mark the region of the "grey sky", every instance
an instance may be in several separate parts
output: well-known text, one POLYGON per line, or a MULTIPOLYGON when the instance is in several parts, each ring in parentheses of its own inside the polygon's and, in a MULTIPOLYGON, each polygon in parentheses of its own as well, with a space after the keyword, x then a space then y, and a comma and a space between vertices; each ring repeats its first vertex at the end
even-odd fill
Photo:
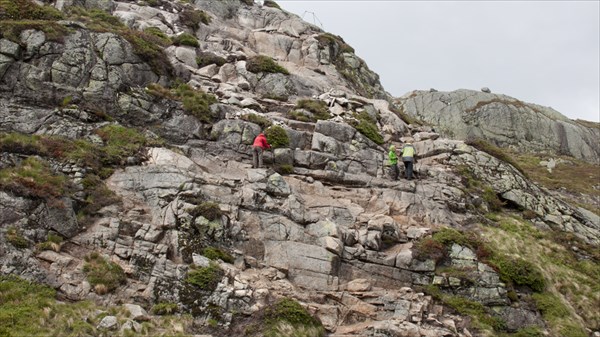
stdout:
POLYGON ((277 0, 283 9, 303 17, 305 21, 321 26, 325 31, 341 36, 379 77, 386 91, 397 97, 415 89, 426 90, 433 88, 442 91, 452 91, 460 88, 477 90, 488 86, 493 92, 507 95, 527 102, 552 107, 569 118, 600 122, 600 1, 425 1, 277 0))

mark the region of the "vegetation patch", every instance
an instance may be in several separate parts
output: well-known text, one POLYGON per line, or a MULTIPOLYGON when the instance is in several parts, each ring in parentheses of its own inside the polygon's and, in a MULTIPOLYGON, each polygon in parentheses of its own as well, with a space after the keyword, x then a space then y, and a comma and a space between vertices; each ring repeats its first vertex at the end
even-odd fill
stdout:
POLYGON ((266 129, 272 126, 272 122, 268 119, 260 115, 252 113, 247 114, 241 116, 242 119, 249 122, 259 125, 262 129, 266 129))
POLYGON ((0 36, 16 43, 22 44, 20 36, 23 31, 28 30, 36 30, 44 32, 47 40, 58 42, 63 42, 64 38, 69 32, 67 28, 53 21, 41 20, 32 20, 12 21, 9 20, 5 21, 0 21, 0 36))
POLYGON ((163 48, 169 45, 166 41, 156 35, 150 34, 141 31, 127 30, 120 33, 132 46, 135 53, 143 60, 151 66, 152 70, 158 74, 169 76, 173 73, 173 68, 168 58, 164 52, 163 48))
POLYGON ((600 188, 598 188, 600 179, 600 172, 598 165, 585 162, 571 157, 561 156, 553 157, 556 161, 556 165, 550 173, 546 167, 540 165, 540 161, 549 159, 548 156, 532 154, 511 152, 510 155, 527 173, 529 178, 541 185, 551 190, 560 191, 562 197, 563 197, 571 203, 586 208, 600 216, 600 210, 597 201, 600 197, 600 188), (591 197, 587 199, 581 198, 583 194, 591 197))
POLYGON ((265 0, 262 5, 267 7, 281 9, 281 8, 275 1, 271 0, 265 0))
POLYGON ((282 126, 274 125, 265 130, 265 135, 269 144, 274 148, 284 148, 289 146, 289 138, 286 131, 282 126))
POLYGON ((324 33, 317 36, 316 38, 321 48, 332 48, 338 52, 333 55, 339 53, 353 53, 356 51, 349 45, 339 36, 328 33, 324 33))
POLYGON ((185 280, 186 282, 195 286, 205 291, 214 291, 222 278, 225 272, 215 263, 211 261, 210 266, 193 269, 190 270, 185 280))
POLYGON ((310 337, 320 337, 325 335, 325 331, 320 321, 316 318, 310 315, 296 300, 289 298, 283 298, 278 300, 264 309, 260 317, 258 322, 247 326, 245 330, 244 336, 253 337, 257 336, 272 337, 287 336, 310 337))
POLYGON ((213 202, 203 202, 187 212, 194 217, 202 216, 203 217, 210 221, 213 221, 221 218, 222 214, 223 214, 218 204, 213 202))
POLYGON ((280 73, 285 75, 289 75, 289 72, 283 67, 278 64, 271 58, 267 56, 262 55, 258 55, 247 60, 246 65, 247 70, 253 73, 280 73))
POLYGON ((116 124, 110 124, 96 130, 96 134, 103 140, 105 145, 103 149, 104 151, 102 161, 104 164, 113 165, 122 165, 128 157, 144 155, 141 153, 145 148, 147 141, 146 137, 135 129, 126 127, 116 124))
POLYGON ((52 233, 48 233, 46 241, 37 244, 36 247, 38 251, 49 250, 56 251, 54 252, 59 252, 63 241, 62 237, 56 234, 52 233))
POLYGON ((192 87, 186 84, 181 84, 174 89, 175 96, 179 98, 182 102, 184 111, 189 114, 196 117, 201 121, 207 123, 213 121, 213 117, 211 114, 210 106, 218 101, 215 96, 202 91, 193 89, 192 87))
POLYGON ((27 240, 19 229, 15 227, 9 227, 6 232, 6 240, 12 245, 16 248, 20 249, 29 247, 29 241, 27 240))
POLYGON ((281 165, 277 165, 274 169, 276 172, 282 175, 285 175, 290 174, 294 172, 294 167, 291 165, 287 164, 283 164, 281 165))
POLYGON ((494 157, 511 165, 527 178, 528 175, 513 158, 513 157, 500 148, 482 139, 466 139, 465 143, 481 151, 485 152, 494 157))
POLYGON ((228 62, 225 58, 221 57, 209 52, 200 52, 198 57, 196 59, 196 64, 197 62, 199 68, 202 68, 209 65, 214 64, 220 67, 221 66, 228 62))
POLYGON ((86 256, 83 271, 86 273, 88 282, 93 286, 98 294, 101 295, 114 290, 119 286, 126 282, 126 277, 123 269, 117 264, 104 258, 99 254, 94 252, 86 256))
POLYGON ((372 118, 368 113, 363 111, 359 113, 355 112, 354 115, 357 121, 351 123, 354 128, 366 137, 374 142, 379 145, 382 145, 384 141, 382 136, 377 126, 377 121, 372 118))
POLYGON ((55 199, 60 197, 67 189, 67 179, 62 175, 55 174, 47 164, 41 160, 35 157, 29 157, 21 162, 20 165, 0 170, 0 189, 22 196, 26 197, 46 199, 55 199))
POLYGON ((212 19, 207 13, 201 10, 191 9, 188 8, 179 13, 179 18, 182 24, 191 28, 195 30, 199 28, 201 23, 205 25, 209 25, 212 19))
POLYGON ((232 263, 234 262, 234 258, 228 253, 218 248, 214 247, 207 247, 202 250, 202 255, 210 259, 211 260, 219 260, 219 259, 227 263, 233 264, 232 263))
POLYGON ((188 33, 183 33, 178 35, 173 38, 173 44, 179 46, 185 45, 186 46, 199 47, 199 43, 196 37, 188 33))
POLYGON ((157 27, 149 27, 142 30, 146 33, 157 37, 162 40, 162 44, 166 45, 170 45, 172 42, 171 38, 165 33, 157 27))
POLYGON ((389 104, 389 109, 399 117, 407 124, 412 124, 421 125, 421 123, 416 119, 409 115, 405 113, 403 107, 399 107, 394 104, 389 104))
MULTIPOLYGON (((508 260, 498 264, 507 270, 498 274, 504 275, 525 272, 518 278, 531 283, 533 288, 542 289, 541 274, 547 284, 553 285, 543 291, 532 295, 534 301, 542 313, 546 310, 545 318, 548 322, 552 335, 564 335, 561 331, 567 326, 575 325, 571 330, 575 332, 582 330, 578 325, 578 316, 582 318, 586 328, 593 330, 600 330, 600 314, 597 310, 597 305, 600 301, 600 286, 597 281, 600 270, 600 260, 597 256, 597 247, 588 251, 585 244, 580 243, 582 249, 572 250, 573 245, 577 246, 577 240, 569 238, 570 233, 535 230, 526 220, 514 218, 499 214, 500 227, 483 227, 484 239, 495 255, 505 255, 510 252, 508 260), (568 316, 563 316, 565 307, 568 311, 568 316), (532 264, 537 270, 530 273, 532 264), (527 263, 513 262, 516 260, 523 260, 527 263), (552 312, 555 307, 558 314, 552 312)), ((512 284, 518 284, 515 280, 512 284)))
POLYGON ((55 8, 51 6, 41 6, 30 0, 0 0, 0 20, 49 20, 51 21, 60 20, 64 18, 63 14, 55 8))
POLYGON ((176 313, 179 311, 179 307, 176 303, 168 302, 159 302, 152 307, 151 312, 155 315, 171 315, 176 313))
POLYGON ((502 201, 491 187, 487 186, 484 188, 483 195, 483 199, 487 204, 491 211, 497 212, 502 210, 502 206, 503 208, 505 206, 505 202, 502 201))
POLYGON ((328 107, 326 102, 318 100, 306 99, 302 99, 297 102, 294 109, 303 109, 311 113, 310 115, 297 111, 293 110, 288 113, 290 117, 297 120, 304 121, 314 122, 318 120, 327 120, 331 118, 328 107))
MULTIPOLYGON (((102 318, 108 314, 117 316, 119 322, 124 322, 129 314, 128 310, 120 306, 112 307, 97 306, 90 301, 70 302, 56 302, 56 294, 54 290, 47 286, 30 282, 12 275, 0 276, 0 330, 0 336, 7 337, 40 336, 106 336, 106 332, 96 328, 102 318)), ((142 330, 135 333, 136 336, 187 336, 180 329, 187 330, 191 325, 192 318, 185 315, 154 317, 152 322, 146 322, 142 324, 142 330)), ((112 334, 116 336, 133 336, 133 332, 123 331, 125 332, 112 334)))
POLYGON ((126 26, 120 21, 118 17, 112 15, 105 11, 98 9, 90 9, 88 10, 82 7, 76 6, 71 6, 66 11, 70 19, 76 20, 84 23, 89 30, 100 32, 117 32, 126 29, 126 26))

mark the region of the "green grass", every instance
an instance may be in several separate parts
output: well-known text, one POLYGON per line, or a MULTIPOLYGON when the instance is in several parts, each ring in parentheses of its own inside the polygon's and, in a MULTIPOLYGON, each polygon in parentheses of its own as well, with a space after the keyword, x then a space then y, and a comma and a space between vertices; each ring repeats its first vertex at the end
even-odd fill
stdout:
POLYGON ((375 120, 364 111, 359 113, 354 112, 354 116, 357 120, 357 122, 352 123, 353 127, 362 134, 366 137, 374 142, 379 145, 383 145, 383 137, 379 131, 375 120))
POLYGON ((53 199, 61 197, 67 190, 67 180, 63 175, 55 174, 47 163, 35 157, 29 157, 21 162, 18 166, 7 168, 0 170, 0 189, 14 193, 21 196, 46 199, 53 199))
POLYGON ((191 28, 195 30, 199 28, 201 23, 205 25, 209 25, 212 19, 207 13, 201 10, 191 9, 188 8, 179 13, 179 18, 182 24, 191 28))
POLYGON ((52 6, 41 6, 30 0, 0 0, 0 20, 51 20, 51 21, 64 19, 64 15, 52 6))
POLYGON ((195 47, 199 47, 199 43, 196 37, 188 33, 183 33, 173 38, 173 44, 178 46, 182 45, 195 47))
POLYGON ((197 118, 203 122, 209 122, 213 121, 213 117, 211 114, 210 105, 218 102, 215 96, 202 91, 193 89, 192 87, 186 84, 181 84, 174 89, 177 97, 182 101, 184 110, 187 113, 197 118))
POLYGON ((104 155, 103 162, 104 164, 115 165, 122 165, 127 158, 131 156, 141 155, 148 141, 145 136, 135 129, 115 124, 109 124, 97 130, 96 133, 104 142, 103 155, 104 155))
POLYGON ((268 119, 260 115, 252 113, 247 114, 241 116, 242 119, 249 122, 259 125, 262 129, 267 129, 268 127, 272 126, 272 122, 268 119))
POLYGON ((280 73, 285 75, 289 75, 289 72, 283 67, 278 64, 271 58, 267 56, 262 55, 258 55, 247 60, 246 65, 247 70, 253 73, 280 73))
POLYGON ((212 202, 203 202, 198 205, 192 209, 188 210, 188 213, 194 217, 202 216, 203 217, 210 221, 212 221, 220 219, 223 213, 220 208, 219 204, 212 202))
POLYGON ((216 260, 220 259, 225 262, 228 263, 232 264, 234 262, 234 258, 228 253, 218 248, 214 247, 207 247, 202 250, 202 255, 210 259, 211 260, 216 260))
POLYGON ((300 337, 320 337, 325 335, 325 331, 320 321, 316 318, 310 315, 296 300, 289 298, 282 298, 268 306, 263 310, 258 321, 247 326, 245 332, 244 336, 281 337, 281 336, 300 337))
POLYGON ((95 288, 97 293, 101 296, 106 291, 110 292, 116 289, 117 287, 126 282, 126 277, 122 268, 117 264, 104 258, 97 253, 91 253, 84 258, 86 262, 82 270, 86 273, 88 282, 95 288))
POLYGON ((318 100, 306 99, 302 99, 297 102, 294 109, 303 109, 309 111, 311 115, 308 115, 298 111, 293 110, 288 113, 291 118, 303 121, 307 121, 314 122, 318 120, 327 120, 331 118, 328 107, 326 102, 318 100))
POLYGON ((47 40, 61 43, 64 41, 64 37, 69 34, 69 29, 53 21, 45 20, 21 20, 17 21, 8 20, 4 21, 0 21, 0 36, 17 43, 21 43, 20 36, 23 31, 32 29, 36 30, 43 31, 47 40))
POLYGON ((185 280, 186 282, 195 286, 205 291, 214 291, 224 274, 224 272, 216 263, 212 262, 209 266, 190 270, 185 280))
POLYGON ((289 138, 286 131, 282 126, 274 125, 265 130, 265 135, 269 144, 274 148, 284 148, 289 146, 289 138))
POLYGON ((209 65, 214 64, 215 64, 220 67, 221 66, 228 62, 225 58, 221 57, 209 52, 200 52, 198 57, 196 59, 196 64, 197 62, 199 68, 202 68, 209 65))
MULTIPOLYGON (((89 301, 71 302, 56 302, 56 292, 47 286, 30 282, 12 275, 0 276, 0 336, 7 337, 40 336, 105 336, 107 332, 99 331, 96 327, 102 318, 108 314, 116 315, 120 323, 127 319, 128 311, 124 308, 119 306, 111 307, 98 306, 89 301)), ((110 336, 189 336, 189 334, 181 333, 180 329, 188 330, 191 326, 192 318, 187 315, 154 317, 152 321, 143 323, 143 329, 134 333, 113 331, 110 336)))

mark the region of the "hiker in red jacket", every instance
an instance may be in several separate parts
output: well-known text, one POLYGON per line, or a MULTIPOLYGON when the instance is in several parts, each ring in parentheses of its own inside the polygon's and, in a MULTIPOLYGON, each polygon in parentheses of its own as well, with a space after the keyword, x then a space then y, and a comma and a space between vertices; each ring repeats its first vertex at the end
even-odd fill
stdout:
POLYGON ((271 148, 271 145, 267 141, 266 137, 262 132, 254 139, 252 152, 253 154, 253 163, 252 168, 261 168, 263 165, 263 153, 265 149, 271 148))

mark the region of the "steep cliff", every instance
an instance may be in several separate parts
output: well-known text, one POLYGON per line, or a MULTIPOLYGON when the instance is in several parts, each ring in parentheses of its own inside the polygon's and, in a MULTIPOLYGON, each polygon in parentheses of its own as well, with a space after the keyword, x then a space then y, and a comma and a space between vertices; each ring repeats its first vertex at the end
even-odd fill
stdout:
MULTIPOLYGON (((600 222, 598 215, 533 182, 516 163, 507 162, 499 149, 440 137, 432 126, 407 124, 410 101, 403 101, 404 114, 396 108, 379 83, 378 78, 341 38, 327 33, 266 1, 260 6, 250 1, 143 2, 79 1, 52 3, 61 12, 22 0, 0 2, 0 272, 0 314, 2 335, 107 335, 318 336, 460 336, 514 334, 579 336, 599 330, 597 277, 600 222), (418 152, 417 180, 390 181, 385 157, 388 144, 400 145, 411 137, 418 152), (263 129, 274 149, 265 154, 265 168, 251 168, 251 147, 254 137, 263 129)), ((589 131, 564 131, 584 139, 589 131)))

